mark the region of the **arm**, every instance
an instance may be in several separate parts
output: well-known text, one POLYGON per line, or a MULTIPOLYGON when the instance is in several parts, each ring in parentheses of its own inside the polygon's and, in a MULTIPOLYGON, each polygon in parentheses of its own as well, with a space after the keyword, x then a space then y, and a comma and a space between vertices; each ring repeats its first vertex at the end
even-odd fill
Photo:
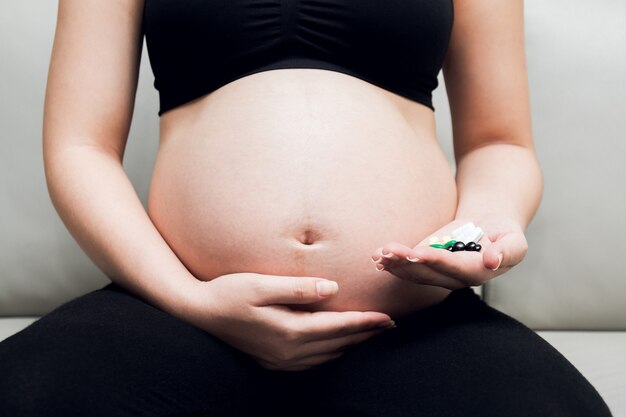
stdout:
POLYGON ((186 291, 198 280, 190 274, 161 237, 145 211, 122 166, 123 155, 132 116, 142 47, 141 19, 143 10, 143 1, 60 0, 57 25, 52 52, 44 107, 43 152, 46 180, 52 203, 69 231, 93 262, 114 282, 133 291, 164 310, 177 314, 186 308, 186 291))
POLYGON ((507 216, 525 229, 539 206, 542 192, 542 179, 532 140, 529 98, 525 62, 523 16, 523 0, 501 0, 497 1, 457 1, 455 6, 457 11, 454 29, 449 51, 444 64, 444 73, 452 117, 459 200, 456 218, 472 218, 490 213, 507 216))
POLYGON ((528 86, 525 64, 523 18, 523 0, 456 0, 453 30, 443 69, 451 111, 457 174, 458 205, 454 221, 431 234, 444 237, 463 223, 473 222, 485 231, 481 252, 462 252, 454 253, 429 247, 427 238, 412 249, 395 241, 377 249, 372 258, 398 277, 422 284, 441 286, 451 289, 472 285, 480 285, 518 264, 525 257, 527 246, 524 231, 538 208, 543 190, 542 178, 532 140, 528 86))
POLYGON ((348 348, 388 329, 389 315, 376 312, 314 312, 294 311, 279 304, 300 304, 316 302, 336 294, 338 287, 324 278, 275 276, 250 273, 227 274, 206 282, 198 280, 187 270, 163 239, 145 211, 122 167, 123 154, 132 116, 142 44, 140 25, 143 8, 142 0, 60 0, 57 30, 53 47, 45 104, 43 138, 45 173, 51 199, 63 222, 84 251, 111 280, 137 294, 157 307, 214 335, 237 349, 250 355, 268 369, 303 370, 339 357, 348 348))

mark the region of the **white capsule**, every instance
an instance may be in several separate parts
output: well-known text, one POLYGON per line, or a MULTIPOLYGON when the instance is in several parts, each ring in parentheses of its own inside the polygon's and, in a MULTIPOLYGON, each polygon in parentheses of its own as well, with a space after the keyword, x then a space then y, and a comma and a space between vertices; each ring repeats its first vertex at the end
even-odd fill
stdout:
POLYGON ((459 234, 455 236, 454 235, 453 239, 458 242, 466 242, 465 238, 465 234, 459 234))
POLYGON ((473 242, 477 243, 482 237, 484 234, 483 230, 478 227, 476 228, 466 235, 467 242, 473 242))
POLYGON ((453 239, 455 240, 464 241, 461 239, 459 239, 465 235, 465 233, 475 228, 474 224, 470 222, 463 225, 453 231, 452 234, 453 239))

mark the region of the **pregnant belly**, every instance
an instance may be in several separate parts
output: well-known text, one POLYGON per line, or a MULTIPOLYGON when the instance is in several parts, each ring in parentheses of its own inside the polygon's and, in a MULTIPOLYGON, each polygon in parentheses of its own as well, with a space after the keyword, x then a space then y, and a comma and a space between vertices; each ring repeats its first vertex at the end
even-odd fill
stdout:
MULTIPOLYGON (((412 247, 453 218, 456 205, 456 188, 451 170, 431 130, 415 128, 389 97, 360 80, 336 73, 316 74, 303 70, 263 83, 255 78, 277 77, 276 71, 256 74, 237 81, 197 101, 165 114, 161 121, 161 141, 149 194, 148 213, 162 235, 185 266, 200 280, 209 280, 224 274, 243 272, 290 276, 315 276, 336 280, 339 285, 338 295, 320 302, 292 307, 309 310, 374 310, 398 317, 443 300, 449 291, 442 288, 418 285, 398 278, 386 271, 377 272, 371 261, 372 251, 392 240, 412 247), (342 88, 329 88, 333 82, 342 84, 342 88), (311 76, 307 83, 298 77, 311 76), (289 84, 277 89, 277 83, 289 84), (279 91, 293 91, 287 96, 279 91)), ((424 106, 416 117, 432 117, 432 112, 424 106)))

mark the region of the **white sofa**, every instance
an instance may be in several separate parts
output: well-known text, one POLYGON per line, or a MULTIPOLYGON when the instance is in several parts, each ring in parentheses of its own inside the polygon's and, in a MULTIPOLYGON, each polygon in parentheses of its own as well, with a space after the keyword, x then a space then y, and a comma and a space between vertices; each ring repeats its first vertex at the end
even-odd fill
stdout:
MULTIPOLYGON (((553 2, 526 0, 527 53, 536 145, 545 175, 545 194, 542 206, 528 231, 530 250, 525 261, 508 274, 483 287, 484 300, 530 326, 568 357, 601 393, 616 417, 626 417, 626 278, 623 267, 626 232, 626 163, 626 84, 623 79, 626 74, 626 3, 607 0, 553 2)), ((56 15, 56 2, 41 0, 4 0, 0 5, 0 87, 0 141, 0 340, 8 337, 60 304, 110 282, 88 259, 63 227, 48 199, 43 172, 41 152, 41 124, 44 89, 56 15)), ((153 77, 144 54, 133 124, 124 166, 144 203, 158 139, 157 96, 152 87, 153 77)), ((452 164, 450 121, 443 82, 434 94, 439 136, 452 164)))

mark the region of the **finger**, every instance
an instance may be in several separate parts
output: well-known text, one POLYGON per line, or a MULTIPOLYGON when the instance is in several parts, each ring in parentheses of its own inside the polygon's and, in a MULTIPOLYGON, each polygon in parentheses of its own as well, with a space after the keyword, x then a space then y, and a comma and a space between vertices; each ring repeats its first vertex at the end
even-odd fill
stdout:
POLYGON ((464 275, 468 272, 477 272, 483 269, 481 253, 465 251, 452 252, 444 249, 428 247, 417 247, 410 250, 409 257, 414 257, 420 260, 416 263, 427 265, 434 269, 447 274, 453 274, 453 276, 460 276, 464 275))
POLYGON ((378 271, 383 271, 395 266, 407 263, 406 256, 411 249, 410 247, 394 242, 390 243, 377 249, 372 259, 374 263, 374 268, 378 271))
POLYGON ((378 262, 375 266, 377 270, 381 269, 380 265, 386 269, 399 265, 406 264, 407 262, 407 256, 411 250, 411 248, 407 246, 400 244, 396 242, 391 242, 384 246, 380 251, 382 255, 378 262), (389 256, 385 256, 386 253, 389 256))
POLYGON ((311 368, 336 359, 343 355, 346 352, 335 352, 331 353, 313 355, 295 363, 291 364, 274 364, 260 359, 256 359, 259 364, 266 369, 277 371, 284 371, 289 372, 306 370, 311 368))
POLYGON ((376 312, 369 312, 349 311, 345 312, 323 311, 318 311, 302 315, 294 319, 294 326, 298 327, 298 331, 302 336, 302 341, 307 342, 318 340, 332 339, 378 328, 388 325, 391 319, 387 314, 376 312))
POLYGON ((407 246, 397 242, 390 242, 385 245, 377 249, 374 254, 373 260, 383 261, 394 261, 403 260, 408 252, 411 248, 407 246))
POLYGON ((442 287, 451 290, 466 287, 474 284, 469 283, 464 280, 444 274, 425 264, 409 264, 411 263, 390 268, 389 272, 398 277, 417 284, 442 287))
POLYGON ((387 244, 376 249, 372 257, 372 261, 376 263, 395 261, 403 259, 402 253, 403 253, 411 249, 410 248, 397 242, 391 242, 387 244))
POLYGON ((338 290, 338 285, 335 281, 314 277, 292 277, 267 275, 262 279, 250 287, 253 292, 252 299, 252 303, 257 306, 276 304, 304 304, 316 302, 336 294, 338 290))
POLYGON ((337 352, 312 356, 304 359, 299 363, 295 365, 282 368, 286 371, 296 371, 309 369, 337 359, 342 356, 346 352, 340 351, 342 352, 337 352))
POLYGON ((480 253, 463 251, 459 252, 452 252, 441 249, 426 247, 416 247, 411 252, 411 256, 419 257, 422 265, 447 277, 461 281, 467 286, 480 285, 494 277, 493 271, 485 267, 483 263, 483 257, 480 253))
POLYGON ((426 246, 417 246, 409 251, 407 257, 413 259, 418 259, 415 263, 431 265, 438 265, 445 264, 458 259, 469 252, 452 252, 448 250, 426 246))
MULTIPOLYGON (((337 358, 354 346, 359 344, 370 338, 396 327, 394 326, 391 327, 381 328, 362 332, 357 334, 331 339, 311 342, 305 345, 300 351, 298 357, 290 361, 300 365, 315 365, 337 358)), ((286 368, 292 367, 287 364, 286 368)))
POLYGON ((358 333, 336 338, 312 341, 303 345, 300 352, 302 355, 301 359, 311 356, 322 354, 348 350, 352 347, 359 344, 372 337, 384 332, 392 331, 393 327, 385 327, 365 331, 358 333))
POLYGON ((483 254, 483 261, 485 267, 495 271, 503 267, 513 267, 522 261, 526 254, 528 249, 528 243, 523 233, 519 232, 509 232, 502 235, 486 249, 483 254))
POLYGON ((311 356, 306 358, 303 358, 301 362, 295 367, 289 367, 285 370, 298 370, 297 366, 306 366, 306 369, 326 363, 330 361, 335 360, 342 356, 346 351, 335 351, 335 352, 316 355, 311 356))

